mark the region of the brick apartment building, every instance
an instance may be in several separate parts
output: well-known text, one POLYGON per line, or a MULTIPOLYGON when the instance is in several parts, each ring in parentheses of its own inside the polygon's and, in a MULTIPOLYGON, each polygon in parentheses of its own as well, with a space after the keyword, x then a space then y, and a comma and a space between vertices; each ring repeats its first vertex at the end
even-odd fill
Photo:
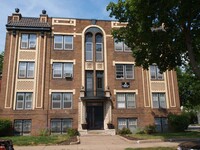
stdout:
POLYGON ((2 85, 0 100, 0 117, 10 118, 13 122, 15 134, 23 135, 28 134, 36 135, 42 130, 48 128, 53 133, 64 133, 68 127, 76 128, 83 133, 93 129, 99 129, 112 134, 114 129, 109 129, 107 123, 112 123, 115 129, 120 129, 126 127, 133 131, 138 127, 143 127, 147 125, 155 123, 157 130, 161 132, 167 130, 167 116, 169 112, 176 113, 180 113, 180 107, 176 75, 176 71, 170 71, 160 74, 156 65, 150 66, 149 70, 144 70, 140 67, 134 66, 135 62, 130 49, 122 42, 117 43, 111 34, 111 30, 126 25, 115 21, 106 20, 84 19, 60 18, 49 17, 44 10, 39 18, 23 17, 17 8, 15 13, 8 17, 5 49, 2 85), (88 124, 85 129, 84 124, 88 124))

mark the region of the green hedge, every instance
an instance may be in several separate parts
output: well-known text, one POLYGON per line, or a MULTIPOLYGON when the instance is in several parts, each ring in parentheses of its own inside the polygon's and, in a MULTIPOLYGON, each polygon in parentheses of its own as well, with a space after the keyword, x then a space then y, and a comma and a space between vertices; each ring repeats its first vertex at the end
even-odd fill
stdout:
POLYGON ((187 129, 189 124, 190 124, 190 115, 187 113, 183 113, 179 115, 174 114, 170 114, 169 113, 168 118, 170 129, 172 131, 177 132, 181 132, 187 129))
POLYGON ((7 136, 11 134, 12 132, 12 121, 11 121, 8 119, 4 119, 0 118, 0 136, 7 136))

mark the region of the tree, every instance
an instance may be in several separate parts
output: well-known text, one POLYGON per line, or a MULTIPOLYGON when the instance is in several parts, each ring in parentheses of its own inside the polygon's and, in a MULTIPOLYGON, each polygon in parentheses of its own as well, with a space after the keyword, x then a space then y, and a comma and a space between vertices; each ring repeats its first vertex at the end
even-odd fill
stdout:
POLYGON ((148 69, 149 65, 156 63, 162 72, 167 70, 171 70, 177 67, 189 62, 192 69, 196 76, 200 79, 200 8, 200 4, 198 0, 131 0, 118 0, 118 3, 114 3, 112 2, 107 6, 107 10, 110 11, 110 17, 114 17, 120 22, 127 22, 127 25, 128 26, 113 30, 113 36, 120 41, 124 40, 127 45, 132 48, 133 55, 138 66, 143 66, 143 68, 148 69))
POLYGON ((179 90, 179 94, 181 102, 181 106, 182 105, 188 109, 193 110, 193 109, 197 109, 200 105, 199 103, 200 99, 200 79, 197 78, 194 74, 190 67, 189 66, 182 69, 178 68, 177 71, 178 84, 179 90))
POLYGON ((0 75, 2 73, 3 65, 4 53, 3 51, 0 55, 0 75))

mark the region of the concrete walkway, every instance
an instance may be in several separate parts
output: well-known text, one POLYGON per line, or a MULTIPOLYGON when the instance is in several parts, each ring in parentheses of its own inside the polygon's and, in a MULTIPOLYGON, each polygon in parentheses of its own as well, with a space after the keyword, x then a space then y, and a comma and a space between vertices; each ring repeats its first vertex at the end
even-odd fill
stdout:
POLYGON ((86 136, 81 136, 80 139, 81 143, 77 145, 64 145, 44 146, 14 146, 14 149, 17 150, 60 150, 123 150, 126 148, 130 148, 149 147, 178 147, 176 146, 180 143, 176 142, 172 142, 152 141, 143 141, 137 142, 139 141, 133 141, 127 140, 117 135, 112 136, 110 135, 84 135, 86 136))

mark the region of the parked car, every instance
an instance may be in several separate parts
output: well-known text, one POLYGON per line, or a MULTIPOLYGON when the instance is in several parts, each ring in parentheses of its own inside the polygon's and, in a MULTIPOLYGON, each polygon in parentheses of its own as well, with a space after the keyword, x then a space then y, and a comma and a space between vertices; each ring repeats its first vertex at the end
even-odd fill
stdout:
POLYGON ((200 141, 190 141, 186 142, 183 142, 179 144, 177 150, 200 150, 200 141))
POLYGON ((13 142, 10 140, 0 140, 0 150, 14 150, 13 146, 13 142))

